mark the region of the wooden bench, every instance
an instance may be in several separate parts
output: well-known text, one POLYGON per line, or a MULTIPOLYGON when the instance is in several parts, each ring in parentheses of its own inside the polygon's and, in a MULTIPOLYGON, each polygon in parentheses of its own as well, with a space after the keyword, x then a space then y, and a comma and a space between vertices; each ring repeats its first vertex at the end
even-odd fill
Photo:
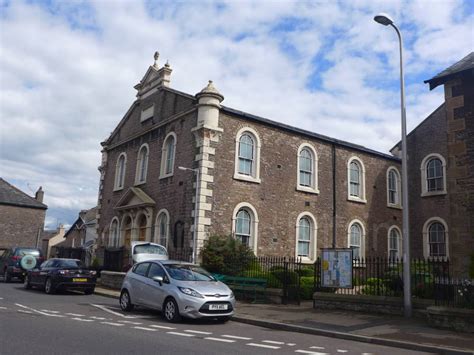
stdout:
POLYGON ((243 299, 253 299, 253 303, 258 301, 258 295, 262 296, 262 300, 266 299, 265 298, 265 293, 267 286, 267 279, 254 278, 231 276, 225 275, 221 281, 228 285, 233 291, 236 297, 239 295, 241 295, 243 299), (251 297, 247 296, 251 295, 251 297))

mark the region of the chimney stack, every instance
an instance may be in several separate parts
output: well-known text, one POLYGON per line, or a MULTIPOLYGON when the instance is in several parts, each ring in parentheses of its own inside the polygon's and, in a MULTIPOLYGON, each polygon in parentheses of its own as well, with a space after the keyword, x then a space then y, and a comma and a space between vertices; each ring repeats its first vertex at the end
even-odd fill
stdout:
POLYGON ((35 199, 40 202, 43 203, 44 193, 43 189, 42 191, 42 187, 41 185, 35 194, 35 199))

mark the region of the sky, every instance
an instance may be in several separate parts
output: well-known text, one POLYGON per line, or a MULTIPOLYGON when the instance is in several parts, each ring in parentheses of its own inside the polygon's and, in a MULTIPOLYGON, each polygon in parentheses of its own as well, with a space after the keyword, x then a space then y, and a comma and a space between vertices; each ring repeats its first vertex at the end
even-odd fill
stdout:
POLYGON ((173 69, 170 87, 194 95, 211 80, 225 97, 223 105, 276 121, 361 145, 386 153, 400 140, 400 110, 398 41, 394 29, 373 22, 374 15, 381 12, 389 13, 403 33, 408 130, 413 129, 443 102, 444 95, 442 86, 432 91, 423 82, 470 53, 474 47, 474 2, 468 0, 368 1, 237 1, 67 0, 0 0, 0 176, 31 196, 42 185, 48 207, 45 228, 54 229, 58 224, 72 225, 80 210, 94 207, 97 203, 102 142, 107 138, 134 101, 136 92, 133 86, 139 82, 153 61, 154 51, 160 51, 159 66, 168 61, 173 69))

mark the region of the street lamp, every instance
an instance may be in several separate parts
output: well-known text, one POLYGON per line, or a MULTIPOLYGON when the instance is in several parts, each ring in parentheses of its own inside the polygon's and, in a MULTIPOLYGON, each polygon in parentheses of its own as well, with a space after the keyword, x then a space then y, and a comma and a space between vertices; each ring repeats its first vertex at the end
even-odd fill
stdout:
POLYGON ((412 313, 411 290, 410 259, 409 226, 409 218, 408 209, 409 205, 408 196, 408 174, 407 167, 406 116, 403 65, 403 50, 402 37, 400 31, 393 21, 390 16, 384 13, 380 13, 374 17, 374 21, 386 26, 390 25, 394 28, 398 36, 399 41, 400 63, 400 80, 401 102, 401 119, 402 151, 402 205, 403 209, 402 214, 403 238, 403 269, 404 291, 404 313, 405 317, 411 317, 412 313))
POLYGON ((196 263, 197 253, 197 229, 198 207, 198 195, 199 179, 199 175, 200 173, 199 168, 195 169, 179 166, 178 169, 185 171, 190 171, 194 172, 196 176, 195 187, 195 206, 194 211, 195 209, 194 218, 193 239, 192 263, 196 263))

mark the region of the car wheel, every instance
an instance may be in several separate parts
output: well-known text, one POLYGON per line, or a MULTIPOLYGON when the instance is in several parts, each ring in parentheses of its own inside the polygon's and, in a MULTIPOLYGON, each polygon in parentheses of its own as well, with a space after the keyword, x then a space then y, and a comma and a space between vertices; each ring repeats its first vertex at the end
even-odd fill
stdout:
POLYGON ((11 276, 8 271, 9 270, 5 270, 3 279, 4 283, 9 283, 11 280, 11 276))
POLYGON ((86 289, 84 292, 85 295, 89 295, 93 294, 95 289, 93 288, 88 288, 90 289, 86 289))
POLYGON ((180 313, 179 315, 179 310, 178 306, 176 302, 173 298, 168 298, 165 302, 165 304, 163 308, 163 314, 166 320, 173 323, 178 322, 181 318, 180 313))
POLYGON ((24 278, 24 282, 23 284, 25 289, 31 289, 30 279, 28 275, 27 274, 24 278))
POLYGON ((121 293, 119 301, 120 302, 120 306, 123 311, 131 311, 134 307, 135 306, 131 303, 131 299, 128 291, 127 290, 123 290, 121 293))
POLYGON ((51 279, 52 278, 47 278, 45 284, 44 288, 46 293, 49 294, 53 294, 55 290, 54 289, 51 279))

